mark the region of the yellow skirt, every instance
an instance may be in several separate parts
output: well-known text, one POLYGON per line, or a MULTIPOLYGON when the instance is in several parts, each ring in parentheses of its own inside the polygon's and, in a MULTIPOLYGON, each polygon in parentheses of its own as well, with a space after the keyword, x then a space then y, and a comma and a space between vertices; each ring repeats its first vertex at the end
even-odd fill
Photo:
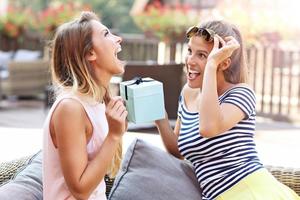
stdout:
POLYGON ((274 176, 265 169, 258 170, 244 178, 231 188, 220 195, 215 200, 300 200, 300 197, 291 189, 285 185, 276 180, 274 176))

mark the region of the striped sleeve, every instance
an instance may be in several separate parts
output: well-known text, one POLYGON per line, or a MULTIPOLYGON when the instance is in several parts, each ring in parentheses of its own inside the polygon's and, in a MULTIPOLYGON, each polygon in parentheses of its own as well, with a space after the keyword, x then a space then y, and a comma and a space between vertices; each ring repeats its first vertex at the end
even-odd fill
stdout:
POLYGON ((254 91, 248 88, 244 87, 237 87, 229 92, 224 99, 225 100, 221 103, 227 103, 232 104, 236 106, 242 110, 245 114, 245 118, 248 119, 251 115, 255 114, 255 110, 256 100, 255 96, 254 91))
POLYGON ((180 119, 182 118, 182 100, 183 98, 182 93, 179 97, 178 102, 178 109, 177 114, 180 119))

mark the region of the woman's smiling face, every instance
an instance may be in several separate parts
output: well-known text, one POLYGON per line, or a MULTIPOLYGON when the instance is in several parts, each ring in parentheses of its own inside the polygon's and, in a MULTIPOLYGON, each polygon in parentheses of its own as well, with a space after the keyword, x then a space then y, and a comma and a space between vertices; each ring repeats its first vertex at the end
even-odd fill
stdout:
POLYGON ((187 77, 187 82, 189 87, 194 88, 202 88, 203 77, 204 73, 205 66, 207 62, 207 58, 213 47, 213 43, 209 42, 208 42, 202 37, 198 36, 194 36, 192 37, 191 37, 188 43, 188 52, 186 57, 187 77))
POLYGON ((108 71, 111 75, 119 74, 124 72, 124 65, 125 63, 119 60, 117 56, 117 55, 121 50, 121 46, 122 38, 111 33, 108 28, 98 21, 94 20, 92 21, 93 33, 92 37, 93 45, 93 50, 94 50, 97 57, 96 62, 99 67, 100 65, 102 69, 108 71))

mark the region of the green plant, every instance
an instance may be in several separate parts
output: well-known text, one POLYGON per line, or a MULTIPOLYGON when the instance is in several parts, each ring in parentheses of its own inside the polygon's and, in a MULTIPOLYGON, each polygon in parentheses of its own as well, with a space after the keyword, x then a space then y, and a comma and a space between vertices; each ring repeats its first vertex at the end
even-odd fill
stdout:
POLYGON ((136 25, 129 13, 135 1, 131 0, 108 0, 110 1, 104 0, 80 0, 83 2, 88 2, 92 7, 94 11, 98 14, 101 19, 101 22, 107 26, 108 28, 112 28, 115 32, 116 33, 141 33, 141 31, 136 25))
POLYGON ((192 25, 196 25, 196 17, 192 16, 191 15, 189 6, 181 4, 177 4, 176 6, 172 7, 166 5, 162 5, 159 1, 155 1, 146 7, 145 11, 133 17, 136 23, 146 34, 150 34, 160 39, 165 41, 176 40, 181 40, 184 38, 184 34, 187 28, 192 25))
POLYGON ((39 14, 39 22, 40 26, 38 28, 46 38, 51 38, 53 35, 57 27, 61 24, 72 19, 77 15, 83 10, 89 10, 89 6, 83 6, 82 4, 74 2, 69 1, 68 3, 62 3, 56 2, 52 4, 49 5, 46 9, 42 10, 39 14))

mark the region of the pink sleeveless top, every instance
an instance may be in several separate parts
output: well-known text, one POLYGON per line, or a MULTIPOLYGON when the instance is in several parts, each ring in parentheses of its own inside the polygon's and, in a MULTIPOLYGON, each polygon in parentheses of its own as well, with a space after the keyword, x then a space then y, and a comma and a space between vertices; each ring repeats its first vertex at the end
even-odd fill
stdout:
MULTIPOLYGON (((73 94, 64 94, 57 98, 49 112, 44 124, 43 153, 43 196, 44 200, 55 200, 53 199, 62 200, 71 200, 75 199, 70 192, 66 184, 60 165, 58 151, 53 144, 52 139, 50 135, 50 131, 49 127, 52 114, 58 104, 62 99, 71 98, 76 100, 81 103, 85 110, 90 120, 93 127, 93 133, 91 138, 87 145, 88 159, 91 160, 94 158, 101 146, 108 132, 108 125, 105 113, 105 104, 88 102, 83 99, 73 94)), ((88 200, 106 200, 105 190, 106 186, 103 179, 88 200)))

